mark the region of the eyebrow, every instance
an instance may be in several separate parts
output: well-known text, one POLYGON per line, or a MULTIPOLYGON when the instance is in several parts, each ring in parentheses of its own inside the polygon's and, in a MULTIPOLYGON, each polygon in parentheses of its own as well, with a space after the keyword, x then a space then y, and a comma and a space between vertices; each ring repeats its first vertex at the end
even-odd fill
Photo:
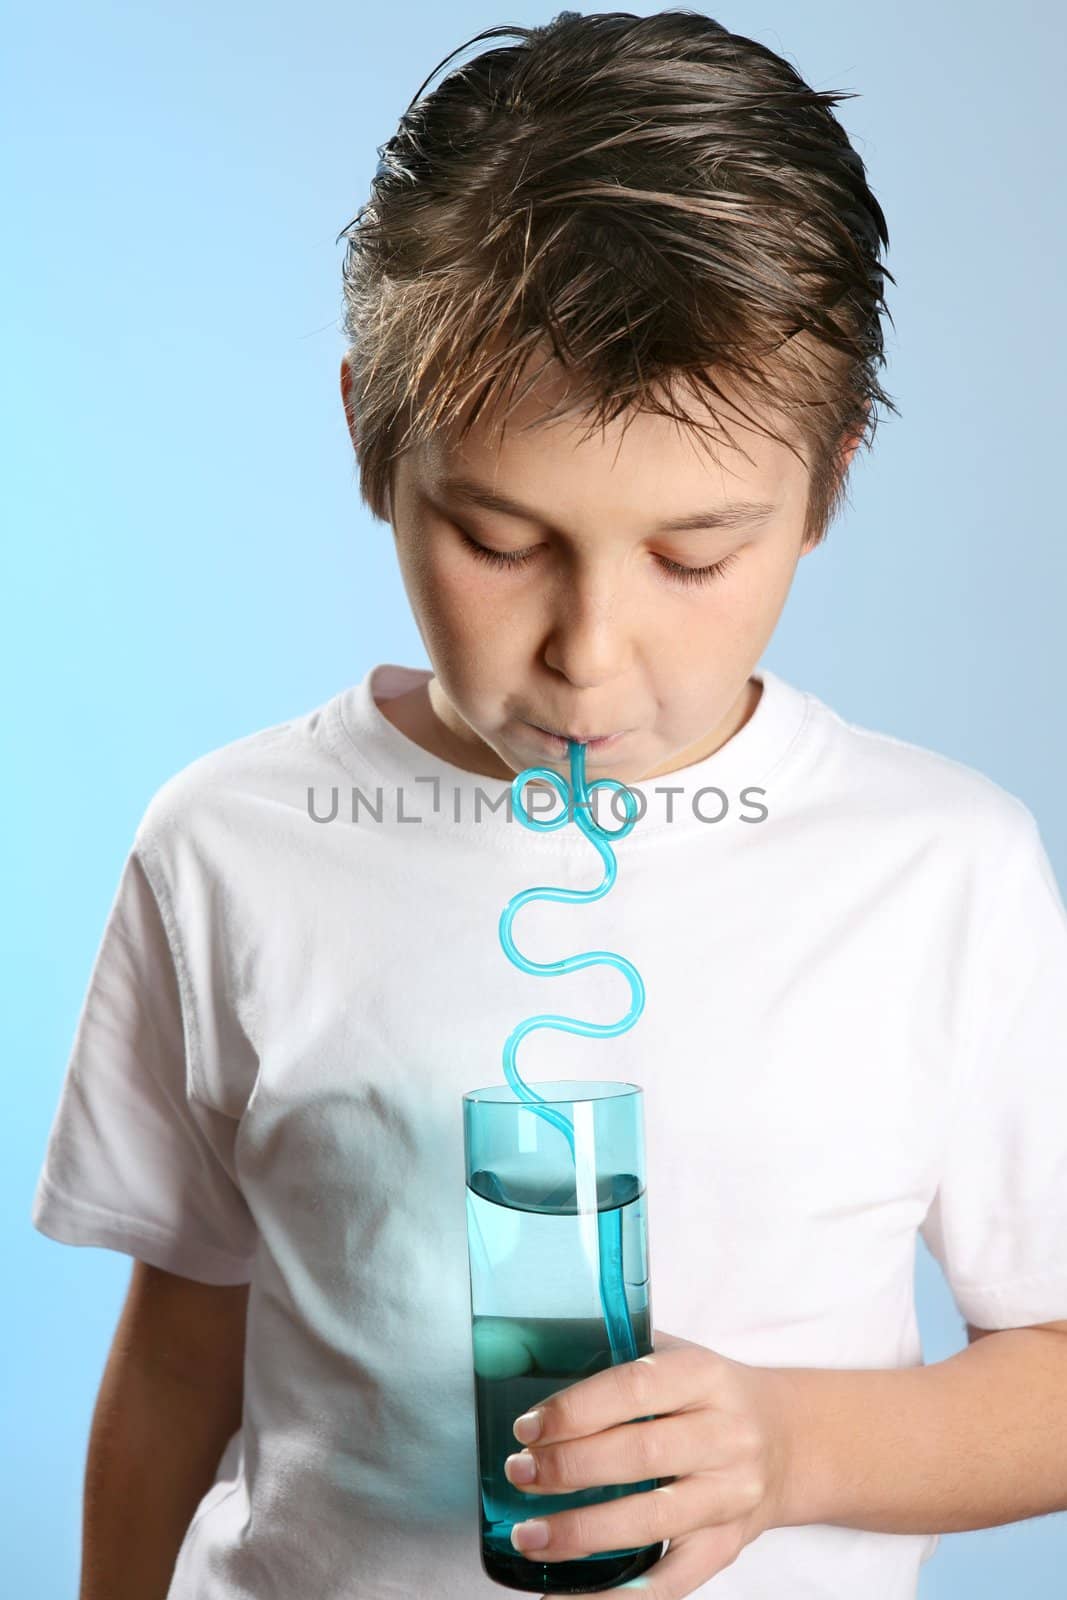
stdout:
MULTIPOLYGON (((709 528, 727 528, 764 520, 777 510, 776 504, 762 501, 734 500, 661 522, 655 527, 656 532, 690 531, 709 528)), ((544 525, 545 519, 536 510, 498 493, 470 478, 460 475, 449 475, 438 481, 439 492, 501 514, 520 518, 544 525)))

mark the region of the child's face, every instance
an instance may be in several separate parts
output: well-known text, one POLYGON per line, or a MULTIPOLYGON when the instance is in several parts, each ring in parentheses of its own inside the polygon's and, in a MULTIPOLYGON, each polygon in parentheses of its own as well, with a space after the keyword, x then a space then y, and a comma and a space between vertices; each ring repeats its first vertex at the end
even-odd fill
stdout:
POLYGON ((802 553, 808 471, 786 447, 761 436, 731 412, 726 423, 754 460, 716 442, 714 458, 672 420, 645 413, 579 440, 580 422, 571 418, 518 431, 544 410, 538 395, 555 398, 557 378, 542 378, 499 436, 477 423, 459 448, 449 436, 411 450, 397 462, 389 510, 403 579, 434 673, 419 726, 441 754, 471 770, 503 778, 534 764, 568 773, 566 746, 530 725, 582 735, 622 734, 607 745, 586 750, 587 772, 633 782, 663 776, 712 753, 746 721, 757 701, 749 680, 780 615, 802 553), (662 525, 742 501, 765 503, 770 511, 731 525, 670 532, 662 525), (477 504, 449 480, 461 477, 525 509, 521 514, 477 504), (725 560, 727 568, 703 584, 683 584, 667 563, 695 569, 725 560), (491 565, 466 543, 463 533, 494 552, 529 554, 521 565, 491 565))

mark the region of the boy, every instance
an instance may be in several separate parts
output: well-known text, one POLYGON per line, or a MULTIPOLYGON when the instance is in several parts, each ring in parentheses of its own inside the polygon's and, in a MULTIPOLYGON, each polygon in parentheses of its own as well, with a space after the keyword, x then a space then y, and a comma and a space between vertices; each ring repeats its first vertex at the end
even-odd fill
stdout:
MULTIPOLYGON (((535 883, 591 887, 600 869, 577 828, 532 835, 507 810, 512 776, 532 764, 567 772, 566 736, 588 741, 587 772, 628 782, 642 812, 603 903, 528 907, 519 942, 537 960, 595 947, 623 949, 647 981, 646 1014, 612 1044, 542 1033, 519 1064, 528 1081, 599 1076, 644 1084, 657 1353, 561 1392, 527 1453, 538 1493, 660 1477, 661 1491, 548 1518, 544 1587, 556 1561, 661 1537, 670 1547, 643 1582, 650 1599, 909 1596, 940 1531, 1011 1521, 1067 1506, 1067 1271, 1062 1071, 1067 1030, 1067 920, 1032 814, 976 770, 848 722, 759 663, 802 557, 823 540, 878 400, 885 221, 831 106, 768 49, 692 12, 561 17, 484 53, 410 108, 383 152, 371 203, 347 230, 344 401, 368 506, 388 523, 432 671, 382 663, 313 712, 204 755, 162 786, 137 830, 95 964, 34 1205, 34 1223, 53 1238, 126 1250, 136 1265, 89 1442, 82 1600, 471 1599, 500 1592, 480 1566, 460 1095, 498 1079, 504 1037, 546 997, 499 952, 495 920, 512 894, 535 883), (923 1368, 911 1290, 918 1232, 942 1264, 974 1341, 951 1360, 923 1368)), ((565 1016, 616 1018, 624 986, 600 966, 553 980, 552 1008, 565 1016)))

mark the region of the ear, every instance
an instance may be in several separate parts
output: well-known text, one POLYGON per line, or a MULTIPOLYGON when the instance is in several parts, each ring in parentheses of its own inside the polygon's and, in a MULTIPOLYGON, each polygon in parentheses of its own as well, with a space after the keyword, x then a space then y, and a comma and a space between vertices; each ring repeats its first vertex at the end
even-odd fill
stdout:
POLYGON ((818 541, 810 537, 805 541, 800 550, 798 560, 810 553, 817 547, 818 541))
MULTIPOLYGON (((858 431, 843 441, 837 452, 838 470, 841 479, 843 480, 851 464, 853 457, 863 438, 866 428, 865 424, 858 431)), ((800 557, 807 555, 824 543, 821 537, 807 539, 800 550, 800 557)), ((865 416, 869 415, 870 405, 869 400, 864 406, 865 416)))
POLYGON ((840 471, 842 478, 847 471, 866 431, 866 423, 870 413, 870 401, 868 400, 864 406, 865 422, 858 431, 843 442, 840 452, 840 471))
POLYGON ((340 383, 346 423, 355 452, 358 458, 360 448, 357 422, 351 410, 352 378, 348 352, 342 357, 340 373, 340 383))

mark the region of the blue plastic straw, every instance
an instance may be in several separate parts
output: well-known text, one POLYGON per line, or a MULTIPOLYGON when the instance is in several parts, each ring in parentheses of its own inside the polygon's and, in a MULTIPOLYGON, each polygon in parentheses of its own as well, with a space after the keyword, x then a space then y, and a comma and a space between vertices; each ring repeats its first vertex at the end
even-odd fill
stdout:
MULTIPOLYGON (((516 948, 510 927, 520 907, 534 900, 585 902, 601 899, 615 883, 618 868, 611 843, 631 833, 638 812, 635 796, 620 781, 608 778, 586 784, 584 744, 568 740, 570 784, 549 767, 528 768, 518 774, 512 782, 513 807, 523 825, 535 832, 551 832, 573 819, 598 851, 606 867, 602 883, 590 890, 537 887, 521 891, 509 901, 500 918, 499 937, 506 954, 515 965, 528 974, 552 976, 600 964, 611 964, 625 975, 630 985, 633 1002, 621 1021, 605 1025, 543 1012, 522 1021, 510 1032, 503 1049, 504 1074, 513 1091, 533 1112, 565 1133, 576 1168, 576 1198, 578 1185, 573 1122, 522 1081, 514 1062, 518 1044, 528 1034, 539 1028, 551 1028, 591 1037, 616 1037, 631 1028, 644 1009, 645 989, 638 971, 629 960, 612 952, 597 950, 546 963, 532 962, 516 948), (553 819, 538 820, 527 813, 522 798, 523 787, 534 778, 548 782, 560 796, 564 809, 553 819), (593 815, 589 798, 598 787, 620 790, 625 797, 626 819, 617 829, 603 829, 593 815)), ((599 1289, 613 1364, 636 1359, 637 1347, 626 1298, 621 1245, 621 1217, 617 1211, 606 1228, 598 1211, 598 1239, 600 1243, 599 1289)), ((592 1173, 589 1192, 597 1195, 596 1174, 592 1173)))

